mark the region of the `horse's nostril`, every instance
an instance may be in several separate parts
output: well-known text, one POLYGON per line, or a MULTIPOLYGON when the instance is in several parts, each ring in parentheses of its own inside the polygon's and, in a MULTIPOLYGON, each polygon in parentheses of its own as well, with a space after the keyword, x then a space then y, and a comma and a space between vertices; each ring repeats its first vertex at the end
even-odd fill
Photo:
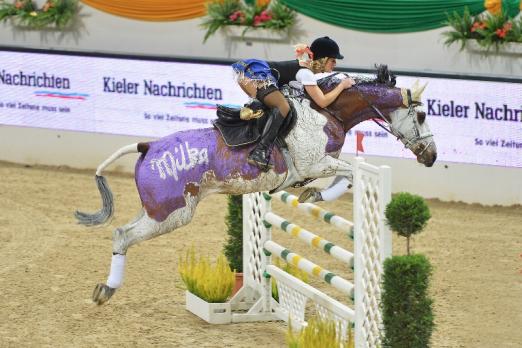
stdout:
POLYGON ((436 153, 432 153, 430 158, 429 159, 426 163, 426 167, 432 167, 435 162, 437 158, 437 154, 436 153))

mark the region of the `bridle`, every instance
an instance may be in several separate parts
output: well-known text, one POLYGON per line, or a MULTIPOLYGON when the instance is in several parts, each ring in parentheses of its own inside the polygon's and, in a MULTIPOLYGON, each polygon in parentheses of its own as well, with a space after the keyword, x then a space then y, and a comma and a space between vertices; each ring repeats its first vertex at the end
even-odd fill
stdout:
POLYGON ((397 138, 399 140, 409 149, 418 156, 421 156, 434 141, 430 141, 427 145, 420 143, 424 146, 420 152, 416 153, 413 148, 419 141, 434 136, 431 132, 420 133, 418 128, 419 124, 415 109, 416 106, 422 105, 422 103, 412 100, 410 89, 407 89, 408 105, 408 112, 402 119, 398 120, 400 126, 406 119, 411 118, 413 123, 415 124, 413 136, 409 138, 399 131, 400 127, 394 127, 388 117, 384 116, 380 109, 367 99, 365 95, 359 90, 357 84, 351 87, 356 90, 361 98, 365 101, 378 117, 381 120, 387 125, 383 125, 374 118, 373 121, 380 127, 397 138))

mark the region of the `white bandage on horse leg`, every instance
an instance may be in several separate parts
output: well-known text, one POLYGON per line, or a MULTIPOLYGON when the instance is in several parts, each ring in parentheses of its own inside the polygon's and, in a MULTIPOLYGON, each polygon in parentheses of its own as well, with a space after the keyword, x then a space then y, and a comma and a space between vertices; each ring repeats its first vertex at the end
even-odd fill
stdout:
POLYGON ((116 254, 112 256, 110 272, 109 276, 107 280, 107 286, 114 288, 120 288, 123 282, 125 267, 125 255, 116 254))
POLYGON ((326 189, 322 191, 321 190, 321 195, 324 201, 332 201, 337 199, 341 196, 348 191, 348 186, 350 183, 349 181, 346 177, 342 177, 342 178, 326 189))

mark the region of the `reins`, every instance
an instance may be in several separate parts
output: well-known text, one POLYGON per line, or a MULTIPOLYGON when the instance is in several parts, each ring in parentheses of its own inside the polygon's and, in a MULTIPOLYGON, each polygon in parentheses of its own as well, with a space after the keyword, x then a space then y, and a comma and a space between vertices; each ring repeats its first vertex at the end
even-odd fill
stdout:
MULTIPOLYGON (((351 88, 354 88, 359 96, 373 111, 377 115, 379 119, 383 120, 389 127, 384 126, 374 118, 371 119, 380 127, 390 134, 394 136, 399 140, 403 141, 406 148, 411 149, 415 142, 432 136, 432 133, 420 134, 418 129, 414 126, 415 136, 409 139, 403 134, 398 130, 398 127, 394 127, 390 120, 387 119, 378 107, 377 107, 370 101, 366 97, 360 90, 356 84, 351 88)), ((413 114, 415 112, 414 107, 422 104, 416 101, 413 101, 411 95, 411 90, 407 88, 408 106, 408 111, 407 116, 413 117, 413 122, 416 123, 413 114)), ((431 143, 427 145, 416 155, 422 155, 431 143)))

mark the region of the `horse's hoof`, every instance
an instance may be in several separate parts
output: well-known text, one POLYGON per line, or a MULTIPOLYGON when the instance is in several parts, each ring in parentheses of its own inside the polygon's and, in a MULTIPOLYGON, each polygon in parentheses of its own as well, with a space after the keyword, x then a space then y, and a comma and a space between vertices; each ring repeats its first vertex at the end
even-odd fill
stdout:
POLYGON ((318 192, 316 188, 308 188, 300 194, 298 198, 298 202, 301 203, 312 203, 317 202, 317 196, 318 192))
POLYGON ((112 296, 115 293, 116 289, 108 286, 102 283, 98 284, 97 284, 93 292, 92 298, 93 302, 97 304, 97 305, 101 305, 108 301, 112 296))

